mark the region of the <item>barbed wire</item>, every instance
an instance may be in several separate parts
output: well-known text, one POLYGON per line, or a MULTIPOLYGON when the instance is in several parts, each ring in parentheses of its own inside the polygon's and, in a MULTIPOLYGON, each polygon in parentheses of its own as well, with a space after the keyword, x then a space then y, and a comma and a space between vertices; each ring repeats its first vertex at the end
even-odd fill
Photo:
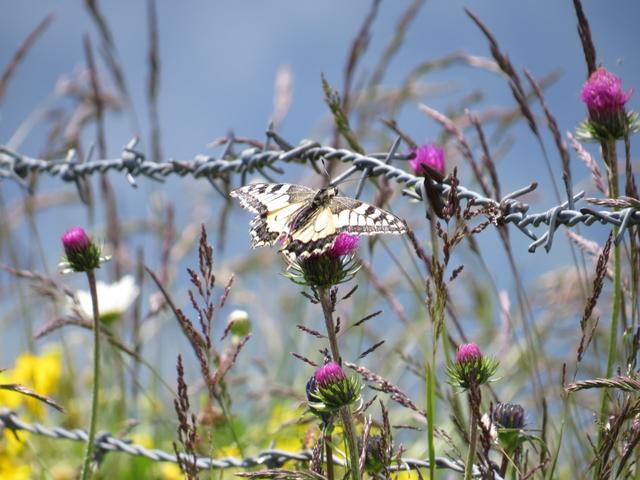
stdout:
MULTIPOLYGON (((264 466, 270 469, 279 468, 289 461, 310 462, 313 456, 312 450, 308 449, 297 452, 292 452, 276 449, 265 449, 253 457, 241 458, 226 457, 216 459, 208 457, 196 457, 180 452, 180 460, 194 464, 199 470, 224 469, 234 468, 243 469, 264 466)), ((117 438, 105 431, 96 436, 94 454, 98 462, 109 452, 119 452, 134 456, 144 457, 153 461, 178 463, 177 455, 158 449, 150 449, 132 443, 128 440, 117 438)), ((60 427, 46 427, 38 423, 28 423, 21 420, 14 411, 3 409, 0 413, 0 430, 9 430, 15 434, 19 431, 23 431, 57 440, 67 440, 81 442, 86 442, 88 438, 87 432, 80 429, 67 429, 60 427)), ((390 471, 423 469, 429 469, 430 461, 410 458, 400 458, 396 464, 388 466, 390 471)), ((460 461, 444 457, 436 457, 436 467, 440 469, 447 469, 459 472, 464 472, 464 464, 460 461)), ((343 458, 336 456, 333 462, 341 467, 347 465, 343 458)), ((480 470, 474 465, 474 476, 481 476, 480 470)), ((495 480, 503 480, 496 473, 495 480)))
MULTIPOLYGON (((119 158, 90 160, 79 164, 75 151, 71 150, 65 160, 44 160, 23 155, 0 145, 0 178, 11 178, 27 189, 24 179, 31 171, 58 177, 68 182, 75 182, 80 198, 84 200, 83 181, 91 175, 112 171, 125 172, 128 182, 135 187, 137 177, 145 177, 161 182, 170 175, 189 176, 208 179, 212 186, 225 198, 227 197, 215 180, 228 180, 232 174, 241 174, 241 183, 245 185, 247 174, 258 172, 270 181, 274 181, 265 169, 280 174, 284 173, 276 164, 309 161, 316 171, 322 172, 317 163, 323 159, 340 161, 352 165, 331 183, 337 184, 357 172, 362 172, 355 196, 360 196, 365 178, 382 176, 404 186, 403 195, 428 203, 425 182, 430 182, 431 187, 445 197, 450 193, 451 185, 416 176, 392 165, 391 161, 408 159, 406 155, 396 154, 399 138, 389 152, 364 155, 345 149, 335 149, 310 140, 302 140, 298 146, 291 145, 271 130, 264 148, 250 147, 235 155, 230 155, 232 146, 237 143, 233 137, 228 138, 224 149, 218 158, 199 154, 192 160, 171 160, 164 162, 147 161, 143 153, 135 149, 138 140, 135 136, 123 149, 119 158), (270 148, 271 139, 280 147, 270 148)), ((579 192, 565 202, 540 213, 529 213, 529 205, 517 199, 535 190, 538 184, 534 183, 507 194, 498 201, 460 185, 456 187, 458 197, 492 213, 489 218, 498 225, 513 224, 532 241, 528 251, 533 252, 542 244, 547 252, 551 249, 555 233, 560 225, 572 227, 580 223, 589 226, 596 222, 618 226, 616 245, 621 241, 629 227, 640 224, 640 210, 636 204, 627 204, 615 211, 591 208, 574 209, 576 203, 584 198, 584 191, 579 192), (547 230, 538 237, 531 228, 546 224, 547 230)))

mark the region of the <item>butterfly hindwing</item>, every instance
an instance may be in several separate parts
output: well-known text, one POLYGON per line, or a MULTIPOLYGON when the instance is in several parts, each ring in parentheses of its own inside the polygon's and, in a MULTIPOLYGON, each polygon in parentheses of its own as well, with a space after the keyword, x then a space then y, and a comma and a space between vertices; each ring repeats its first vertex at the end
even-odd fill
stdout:
POLYGON ((390 234, 401 234, 406 232, 406 225, 404 221, 398 217, 382 209, 370 204, 368 204, 352 198, 339 196, 332 199, 331 208, 333 213, 335 229, 338 232, 344 232, 361 235, 390 234))
POLYGON ((283 253, 292 260, 299 258, 307 258, 313 255, 318 255, 323 253, 330 248, 337 234, 334 222, 335 218, 330 206, 320 208, 308 221, 291 235, 291 240, 283 250, 283 253))

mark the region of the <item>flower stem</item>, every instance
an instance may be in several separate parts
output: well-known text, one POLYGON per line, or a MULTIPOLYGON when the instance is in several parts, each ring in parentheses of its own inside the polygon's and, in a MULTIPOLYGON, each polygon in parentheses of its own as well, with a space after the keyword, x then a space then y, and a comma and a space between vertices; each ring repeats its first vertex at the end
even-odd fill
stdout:
MULTIPOLYGON (((469 396, 469 402, 471 406, 471 410, 470 417, 471 415, 470 428, 470 442, 465 465, 464 480, 471 480, 473 475, 473 468, 476 451, 478 435, 478 428, 476 415, 472 404, 473 400, 471 398, 472 394, 470 391, 469 396)), ((471 388, 477 388, 476 386, 471 388)))
POLYGON ((333 453, 331 445, 331 434, 327 432, 324 436, 325 449, 326 455, 327 479, 330 480, 334 480, 334 470, 333 453))
MULTIPOLYGON (((618 324, 620 310, 621 296, 621 254, 619 245, 614 245, 614 282, 610 332, 608 350, 607 363, 605 377, 610 377, 612 373, 615 354, 618 350, 616 343, 618 324)), ((616 199, 619 195, 617 160, 616 145, 615 140, 610 140, 603 144, 603 153, 606 162, 609 168, 609 197, 616 199)), ((619 230, 618 226, 614 225, 613 230, 613 236, 617 235, 619 230)), ((605 394, 602 398, 606 398, 605 394)))
POLYGON ((97 292, 95 274, 94 270, 87 270, 87 275, 92 302, 93 316, 94 346, 93 359, 93 383, 90 424, 85 455, 82 468, 81 480, 86 480, 90 477, 91 463, 95 438, 97 419, 100 376, 100 334, 99 313, 97 292))
MULTIPOLYGON (((359 463, 359 455, 357 446, 356 435, 349 407, 345 406, 340 409, 339 413, 343 424, 344 432, 347 442, 349 453, 351 476, 352 480, 360 480, 359 463)), ((337 338, 333 316, 333 307, 328 289, 323 288, 318 288, 318 297, 322 308, 333 361, 341 365, 342 363, 338 347, 337 338)))
POLYGON ((326 329, 333 361, 342 366, 342 363, 337 342, 337 337, 335 329, 335 324, 333 318, 333 307, 327 289, 321 288, 323 289, 319 289, 319 297, 324 317, 326 329))
MULTIPOLYGON (((617 342, 617 334, 622 292, 621 279, 621 249, 619 245, 614 245, 614 280, 611 317, 605 378, 610 378, 612 374, 616 353, 619 349, 617 342)), ((607 165, 609 189, 609 197, 616 199, 619 195, 617 160, 616 144, 615 139, 610 139, 602 142, 602 151, 605 163, 607 165)), ((604 424, 608 402, 607 389, 603 389, 600 412, 600 420, 604 424)), ((597 445, 600 446, 602 439, 602 427, 598 435, 598 441, 597 445)), ((594 475, 599 475, 601 465, 599 463, 594 470, 594 475)), ((617 235, 619 230, 618 226, 613 225, 613 237, 617 235)))

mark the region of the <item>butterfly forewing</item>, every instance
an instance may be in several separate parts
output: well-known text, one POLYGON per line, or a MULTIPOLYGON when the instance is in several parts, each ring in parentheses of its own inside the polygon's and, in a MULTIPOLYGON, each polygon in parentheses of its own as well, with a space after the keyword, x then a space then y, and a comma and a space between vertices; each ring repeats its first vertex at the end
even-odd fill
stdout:
POLYGON ((288 184, 276 184, 258 183, 245 186, 230 192, 231 197, 238 198, 242 207, 259 215, 251 221, 251 231, 252 247, 271 245, 276 242, 280 235, 288 230, 287 223, 291 216, 308 204, 315 194, 314 190, 300 185, 288 184))

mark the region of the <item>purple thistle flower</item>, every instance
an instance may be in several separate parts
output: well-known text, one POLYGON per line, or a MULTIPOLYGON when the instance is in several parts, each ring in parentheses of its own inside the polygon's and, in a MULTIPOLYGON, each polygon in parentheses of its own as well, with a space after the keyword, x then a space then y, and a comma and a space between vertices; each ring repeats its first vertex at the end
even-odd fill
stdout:
POLYGON ((487 383, 497 370, 498 362, 494 359, 483 356, 477 344, 473 343, 459 345, 454 362, 450 363, 447 369, 449 378, 449 383, 465 390, 477 386, 487 383))
POLYGON ((602 67, 592 74, 582 88, 580 95, 581 100, 586 104, 589 114, 589 119, 578 127, 577 133, 584 141, 604 141, 608 139, 621 139, 630 132, 635 133, 640 127, 637 121, 638 115, 632 112, 628 115, 625 109, 625 104, 632 95, 634 90, 624 91, 619 77, 602 67))
POLYGON ((473 343, 463 344, 459 346, 457 351, 456 358, 456 363, 469 363, 473 361, 476 361, 482 358, 482 354, 477 344, 473 343))
POLYGON ((620 78, 602 67, 593 72, 583 87, 580 96, 581 100, 586 104, 591 116, 601 117, 603 115, 608 115, 623 109, 626 103, 633 94, 633 89, 626 92, 623 90, 620 78))
POLYGON ((359 241, 359 236, 343 232, 337 236, 328 252, 328 255, 333 258, 337 258, 342 257, 348 255, 352 253, 357 249, 359 241))
POLYGON ((329 388, 334 385, 343 382, 348 378, 338 363, 333 362, 329 362, 316 371, 314 377, 319 388, 324 389, 329 388))
POLYGON ((75 227, 66 231, 61 238, 65 253, 66 259, 59 265, 63 268, 63 273, 72 272, 85 272, 99 268, 101 261, 106 260, 101 257, 101 251, 100 247, 96 245, 81 227, 75 227))
POLYGON ((361 400, 361 393, 363 386, 358 377, 348 377, 339 364, 335 362, 329 362, 317 370, 314 375, 307 383, 307 395, 311 412, 321 417, 326 424, 326 420, 322 414, 330 413, 341 407, 352 404, 361 400))
POLYGON ((343 232, 337 235, 328 249, 322 253, 313 254, 305 258, 292 260, 288 258, 290 274, 286 275, 296 283, 318 288, 329 288, 352 279, 359 269, 358 259, 353 253, 358 248, 359 236, 343 232))
POLYGON ((444 150, 435 144, 426 144, 411 150, 416 156, 408 162, 410 166, 416 175, 420 175, 424 174, 424 166, 427 166, 439 173, 439 174, 444 175, 445 171, 444 150))
POLYGON ((80 227, 73 227, 64 233, 61 238, 66 255, 71 255, 85 251, 91 246, 91 240, 85 231, 85 230, 80 227))

